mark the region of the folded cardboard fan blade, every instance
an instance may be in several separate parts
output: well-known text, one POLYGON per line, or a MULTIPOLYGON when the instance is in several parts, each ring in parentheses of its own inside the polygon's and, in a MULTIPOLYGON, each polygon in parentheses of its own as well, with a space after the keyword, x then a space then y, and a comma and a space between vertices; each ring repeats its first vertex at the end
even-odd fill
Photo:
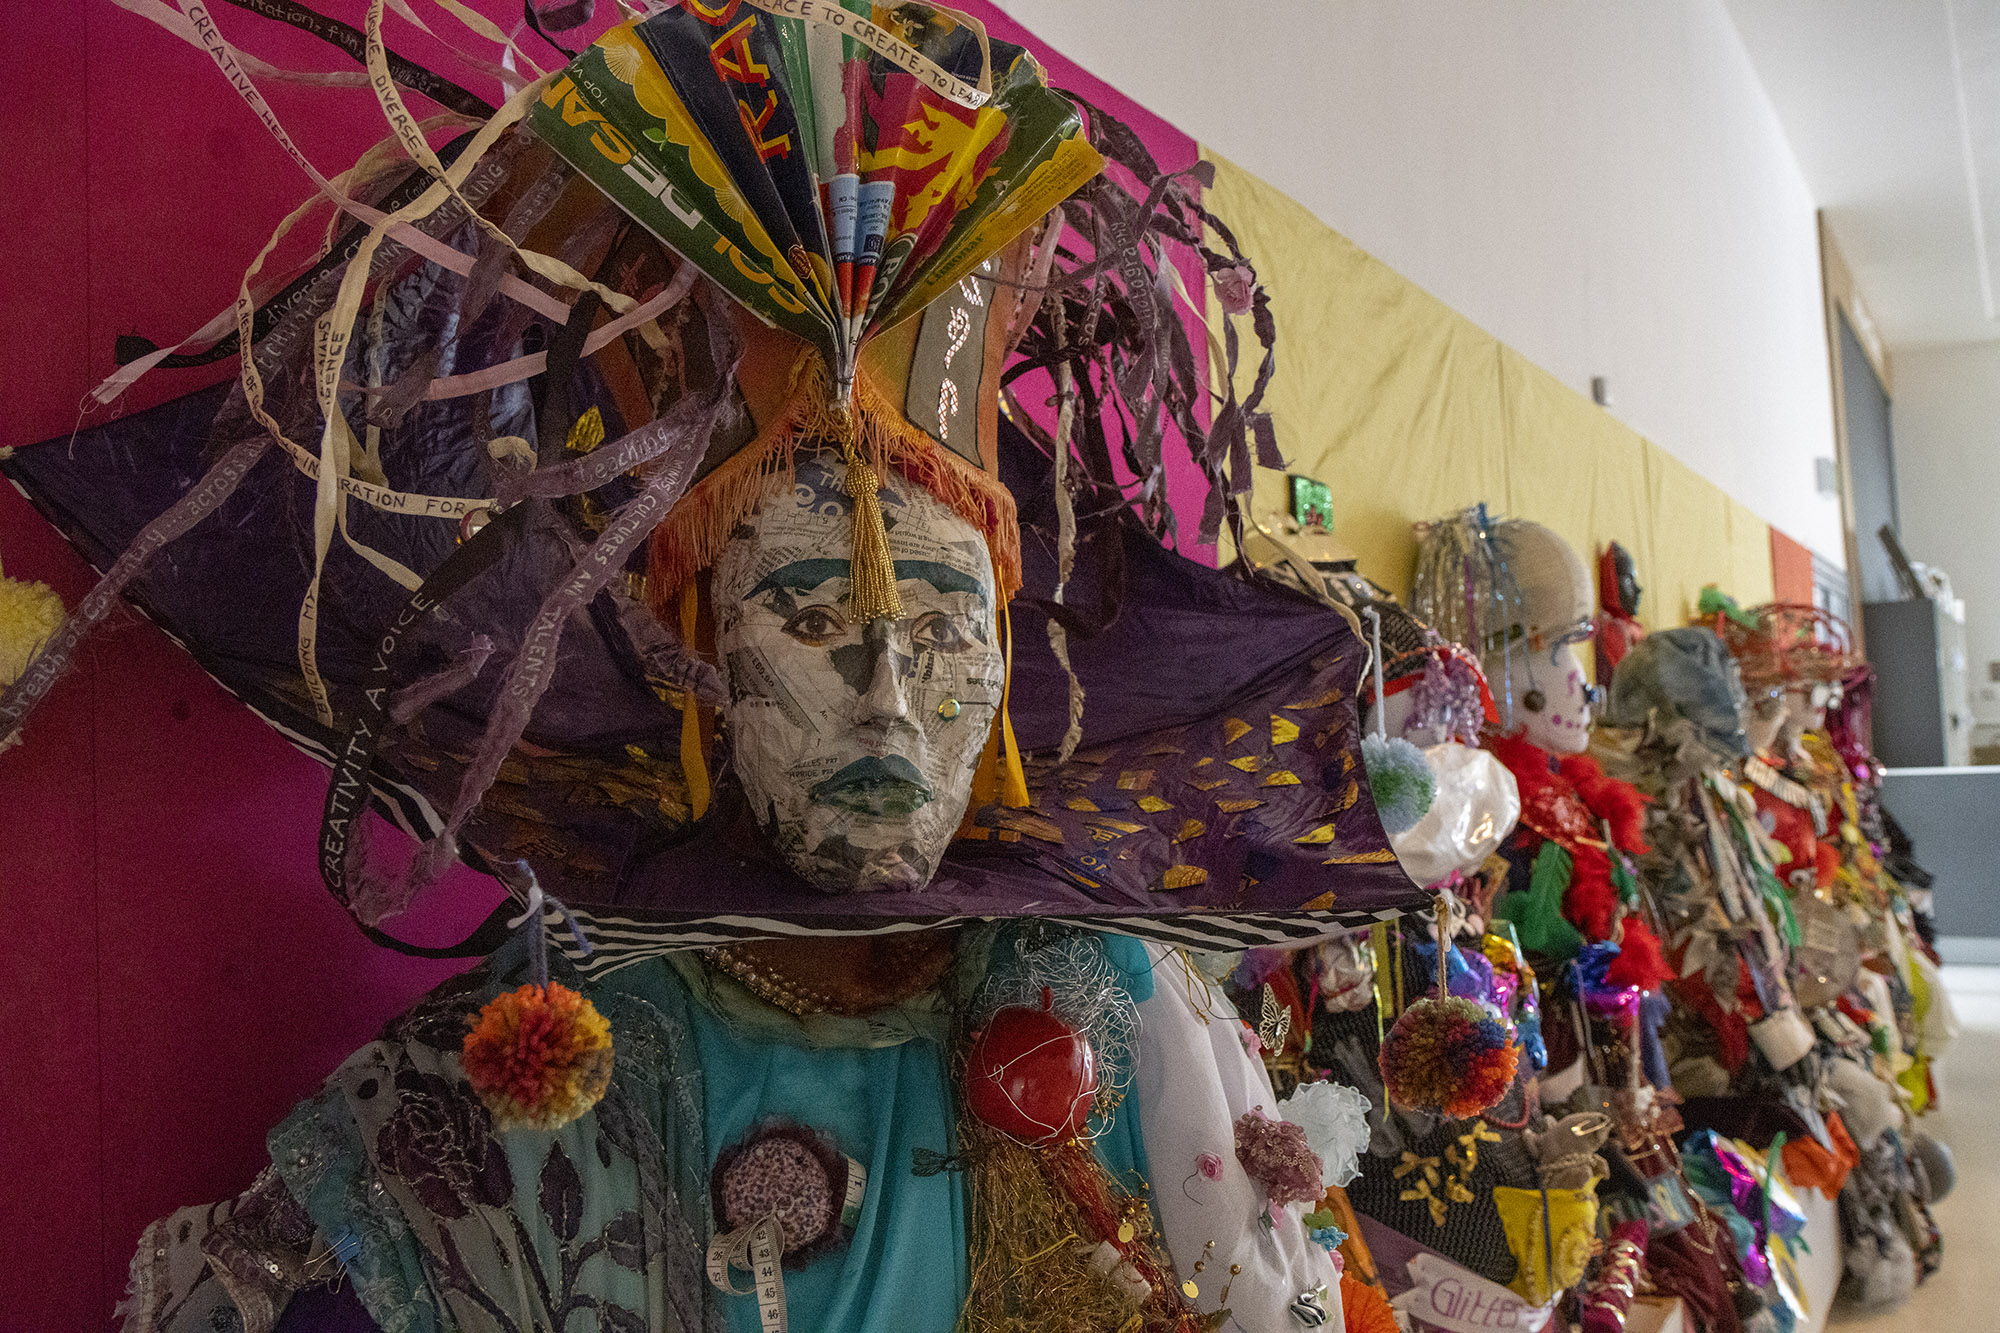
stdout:
POLYGON ((924 4, 805 6, 808 18, 781 18, 743 0, 682 5, 612 29, 550 82, 528 118, 532 129, 643 226, 697 266, 760 320, 806 340, 821 352, 843 402, 850 397, 858 349, 871 335, 915 314, 994 255, 1102 168, 1073 103, 1047 86, 1040 66, 1023 48, 991 40, 969 18, 924 4))

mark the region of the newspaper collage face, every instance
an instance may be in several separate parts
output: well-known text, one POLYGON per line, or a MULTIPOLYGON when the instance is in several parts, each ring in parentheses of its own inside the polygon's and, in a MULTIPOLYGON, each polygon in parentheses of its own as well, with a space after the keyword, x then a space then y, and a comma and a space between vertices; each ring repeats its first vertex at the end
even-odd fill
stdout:
POLYGON ((994 575, 984 535, 931 496, 892 473, 882 479, 879 497, 905 615, 861 626, 846 616, 853 504, 843 489, 845 467, 834 458, 806 458, 791 479, 778 479, 717 560, 711 586, 736 771, 764 833, 794 872, 824 891, 915 890, 928 883, 964 814, 975 769, 1001 702, 1004 666, 996 628, 994 575))

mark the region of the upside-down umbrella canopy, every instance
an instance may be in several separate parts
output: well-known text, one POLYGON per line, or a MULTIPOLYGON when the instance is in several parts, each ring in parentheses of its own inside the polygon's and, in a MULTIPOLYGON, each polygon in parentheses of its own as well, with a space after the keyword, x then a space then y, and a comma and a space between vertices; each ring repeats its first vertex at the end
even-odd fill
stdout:
MULTIPOLYGON (((605 967, 672 944, 762 934, 888 929, 896 923, 1017 915, 1073 917, 1174 941, 1237 943, 1313 933, 1421 902, 1382 835, 1360 764, 1354 699, 1366 647, 1341 618, 1319 606, 1175 556, 1132 521, 1085 541, 1068 602, 1095 605, 1111 541, 1122 548, 1123 611, 1094 637, 1071 636, 1072 657, 1087 698, 1083 745, 1067 764, 1029 762, 1032 808, 972 811, 997 837, 960 842, 924 891, 830 896, 808 887, 761 851, 725 790, 703 820, 692 821, 679 757, 680 716, 649 684, 619 616, 602 601, 563 639, 555 677, 507 771, 467 828, 462 846, 474 863, 525 859, 575 909, 599 950, 585 966, 605 967)), ((329 763, 341 735, 319 724, 299 677, 293 618, 308 575, 312 490, 276 457, 264 459, 223 507, 159 557, 131 595, 218 680, 307 753, 329 763)), ((75 436, 20 449, 0 466, 90 562, 104 569, 147 521, 201 476, 229 389, 218 386, 75 436)), ((490 672, 431 706, 385 744, 373 772, 377 807, 413 832, 431 833, 494 702, 490 672)), ((1028 502, 1023 513, 1026 591, 1015 607, 1012 717, 1025 750, 1053 748, 1067 724, 1068 682, 1049 649, 1034 594, 1054 585, 1052 514, 1028 502)), ((433 667, 468 624, 508 646, 575 559, 565 542, 547 530, 520 541, 424 631, 433 667)), ((366 579, 329 579, 319 656, 336 701, 359 693, 374 638, 401 595, 366 579)), ((425 491, 479 490, 467 468, 467 424, 441 402, 398 427, 396 483, 425 491)), ((437 525, 370 512, 360 515, 374 544, 421 569, 439 559, 437 525)), ((1022 435, 1002 425, 1002 474, 1021 496, 1048 497, 1047 462, 1022 435)), ((582 373, 578 389, 610 417, 614 406, 582 373)))

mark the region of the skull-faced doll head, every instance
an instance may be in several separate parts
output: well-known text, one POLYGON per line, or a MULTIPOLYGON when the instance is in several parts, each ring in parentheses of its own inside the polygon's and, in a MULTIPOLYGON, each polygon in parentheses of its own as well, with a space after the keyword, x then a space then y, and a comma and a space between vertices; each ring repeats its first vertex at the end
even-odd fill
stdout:
POLYGON ((1599 694, 1588 682, 1576 645, 1590 638, 1592 590, 1588 570, 1575 548, 1546 526, 1525 520, 1505 520, 1494 526, 1493 541, 1506 569, 1501 598, 1511 603, 1506 645, 1484 644, 1483 659, 1489 682, 1502 672, 1513 713, 1512 722, 1520 727, 1529 741, 1553 753, 1579 753, 1587 747, 1593 707, 1599 694), (1513 592, 1509 599, 1505 585, 1511 581, 1513 592))
POLYGON ((1579 753, 1587 747, 1592 713, 1600 692, 1588 682, 1575 646, 1592 635, 1592 591, 1588 570, 1574 548, 1551 529, 1527 520, 1492 520, 1483 505, 1419 526, 1419 557, 1414 598, 1416 612, 1451 639, 1474 650, 1500 706, 1500 726, 1553 753, 1579 753))
MULTIPOLYGON (((1574 639, 1551 642, 1527 642, 1512 664, 1517 723, 1529 741, 1555 754, 1581 753, 1588 745, 1593 706, 1599 694, 1587 681, 1574 639)), ((1485 665, 1489 673, 1510 667, 1499 654, 1488 653, 1485 665)))
POLYGON ((834 458, 802 458, 793 477, 776 479, 721 553, 710 583, 736 771, 755 817, 777 852, 796 873, 823 890, 918 889, 929 881, 965 810, 973 774, 1002 697, 1004 663, 995 632, 995 578, 982 533, 928 493, 892 475, 879 493, 903 616, 858 623, 848 614, 853 504, 843 487, 846 467, 834 458))

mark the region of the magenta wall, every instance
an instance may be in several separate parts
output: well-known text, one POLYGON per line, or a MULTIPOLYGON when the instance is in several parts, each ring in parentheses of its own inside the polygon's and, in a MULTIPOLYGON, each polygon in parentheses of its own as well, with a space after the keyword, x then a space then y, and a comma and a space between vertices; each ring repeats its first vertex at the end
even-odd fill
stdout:
MULTIPOLYGON (((176 1207, 236 1194, 262 1165, 264 1132, 385 1019, 447 974, 449 967, 396 957, 366 943, 319 886, 312 855, 325 774, 216 687, 161 633, 127 610, 98 636, 30 724, 25 744, 0 756, 0 905, 11 928, 3 974, 13 1013, 0 1032, 0 1331, 90 1330, 108 1325, 140 1229, 176 1207)), ((0 171, 0 443, 18 446, 71 431, 84 393, 111 368, 111 340, 123 331, 176 340, 229 303, 248 258, 310 187, 205 59, 170 35, 102 0, 10 6, 0 80, 10 91, 10 132, 0 171)), ((379 116, 363 90, 307 91, 269 83, 265 93, 322 170, 338 169, 378 136, 379 116)), ((49 581, 73 605, 94 576, 9 487, 0 493, 0 557, 9 576, 49 581)), ((488 882, 464 873, 396 925, 406 938, 439 943, 478 922, 498 896, 488 882)), ((301 69, 344 69, 338 52, 228 6, 216 6, 228 37, 271 62, 301 69)), ((1132 122, 1168 166, 1192 162, 1194 143, 1031 40, 1046 55, 1053 77, 1132 122)), ((128 412, 180 395, 231 371, 155 372, 118 406, 128 412)), ((413 57, 449 72, 438 50, 392 19, 391 40, 413 57)), ((1183 513, 1198 514, 1199 480, 1183 465, 1172 482, 1183 513)), ((986 5, 974 4, 1001 37, 1027 36, 986 5)), ((361 0, 328 0, 323 10, 358 24, 361 0)), ((490 81, 452 75, 490 98, 490 81)), ((495 16, 515 6, 481 0, 495 16)))

